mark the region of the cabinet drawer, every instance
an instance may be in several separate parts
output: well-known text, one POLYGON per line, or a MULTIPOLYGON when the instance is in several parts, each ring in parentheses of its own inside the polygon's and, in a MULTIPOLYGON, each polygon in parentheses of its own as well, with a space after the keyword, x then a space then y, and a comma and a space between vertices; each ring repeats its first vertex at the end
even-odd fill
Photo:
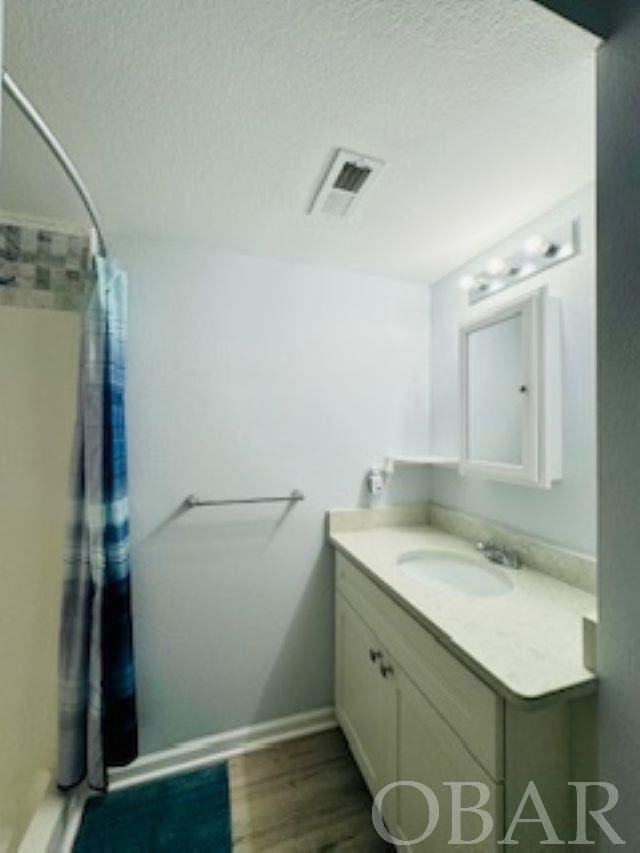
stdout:
POLYGON ((429 700, 475 758, 495 781, 502 780, 504 775, 503 732, 504 702, 487 685, 458 660, 425 628, 405 611, 359 569, 340 553, 336 553, 336 583, 338 592, 347 599, 378 637, 380 641, 397 660, 409 677, 429 700))

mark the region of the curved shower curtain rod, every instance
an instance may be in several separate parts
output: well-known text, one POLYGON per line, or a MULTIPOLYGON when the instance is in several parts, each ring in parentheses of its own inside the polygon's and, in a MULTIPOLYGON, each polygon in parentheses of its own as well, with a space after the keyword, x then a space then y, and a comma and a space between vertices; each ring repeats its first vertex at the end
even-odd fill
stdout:
POLYGON ((95 229, 98 243, 98 254, 103 257, 107 257, 107 249, 98 213, 94 202, 87 188, 72 162, 59 142, 40 115, 6 70, 2 68, 2 84, 4 89, 16 105, 36 130, 58 161, 78 193, 95 229))

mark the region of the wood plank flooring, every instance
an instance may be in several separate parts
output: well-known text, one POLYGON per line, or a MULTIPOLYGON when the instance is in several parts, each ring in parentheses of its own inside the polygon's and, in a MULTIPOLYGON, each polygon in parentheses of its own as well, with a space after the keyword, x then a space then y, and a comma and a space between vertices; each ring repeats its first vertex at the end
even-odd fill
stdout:
POLYGON ((380 853, 394 850, 376 834, 371 821, 371 798, 350 753, 342 733, 336 729, 284 743, 268 749, 234 758, 229 763, 229 775, 232 817, 233 849, 241 853, 277 851, 281 853, 311 853, 315 851, 340 851, 344 853, 380 853))

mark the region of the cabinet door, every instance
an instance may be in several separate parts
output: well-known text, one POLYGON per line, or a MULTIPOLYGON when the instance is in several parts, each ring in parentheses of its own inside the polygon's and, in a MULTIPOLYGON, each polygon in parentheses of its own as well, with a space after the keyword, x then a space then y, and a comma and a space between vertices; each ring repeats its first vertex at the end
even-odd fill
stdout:
MULTIPOLYGON (((398 688, 398 710, 397 779, 421 783, 432 790, 439 802, 439 820, 433 833, 420 843, 408 846, 408 850, 423 853, 437 853, 472 850, 476 853, 495 853, 497 849, 496 839, 502 836, 502 786, 495 783, 475 761, 458 738, 424 696, 400 670, 397 674, 398 688), (489 802, 483 808, 492 814, 494 828, 487 840, 471 845, 450 844, 452 833, 451 789, 444 784, 451 782, 482 783, 488 787, 490 794, 489 802)), ((423 794, 414 788, 403 786, 397 790, 397 834, 406 841, 419 838, 428 826, 429 807, 423 794)), ((482 833, 482 821, 478 815, 462 812, 462 840, 473 840, 482 833)), ((479 794, 475 788, 463 788, 462 806, 471 806, 478 803, 479 794)))
MULTIPOLYGON (((337 716, 371 792, 373 796, 395 776, 396 704, 395 682, 392 671, 387 671, 387 678, 381 672, 381 665, 390 666, 389 661, 374 634, 361 618, 341 596, 336 596, 336 710, 337 716)), ((384 810, 386 815, 394 802, 391 797, 384 810)))
POLYGON ((561 363, 559 303, 548 296, 545 287, 536 292, 499 308, 460 329, 461 439, 461 473, 549 488, 561 475, 561 389, 560 385, 561 363))

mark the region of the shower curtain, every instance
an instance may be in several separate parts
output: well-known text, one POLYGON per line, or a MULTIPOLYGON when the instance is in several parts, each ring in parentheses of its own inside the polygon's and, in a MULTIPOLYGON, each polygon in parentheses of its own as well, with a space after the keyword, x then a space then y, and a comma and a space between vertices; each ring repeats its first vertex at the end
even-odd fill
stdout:
POLYGON ((124 395, 127 281, 125 273, 103 258, 96 258, 85 311, 79 375, 77 414, 72 472, 72 516, 68 536, 66 577, 63 590, 59 658, 59 710, 58 785, 67 790, 85 779, 95 790, 107 790, 107 767, 127 764, 137 756, 137 729, 130 593, 129 526, 124 395))

